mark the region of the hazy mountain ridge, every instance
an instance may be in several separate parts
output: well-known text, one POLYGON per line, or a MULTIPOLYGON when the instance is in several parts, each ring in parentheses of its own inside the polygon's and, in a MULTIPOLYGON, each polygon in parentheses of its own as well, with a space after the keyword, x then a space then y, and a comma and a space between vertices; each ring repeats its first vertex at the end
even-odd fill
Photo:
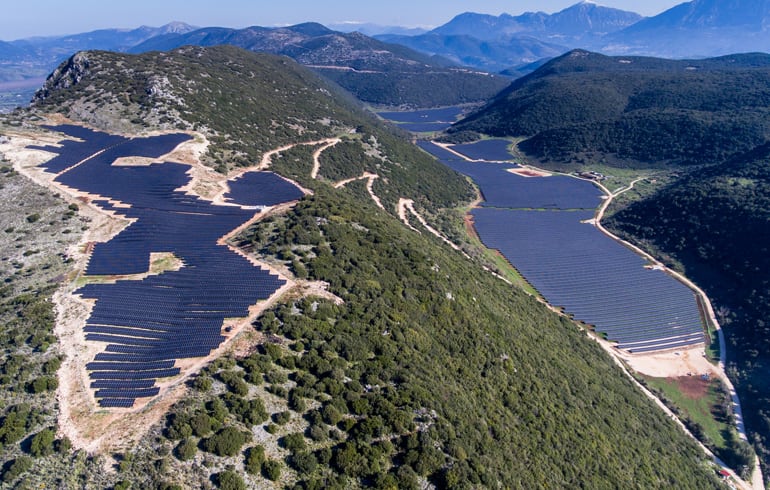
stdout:
POLYGON ((621 31, 609 35, 599 47, 604 52, 611 54, 644 54, 671 57, 686 57, 715 56, 738 52, 770 51, 770 3, 765 0, 695 0, 687 3, 680 4, 657 15, 643 20, 621 31))
POLYGON ((587 2, 582 2, 555 13, 529 12, 516 16, 505 14, 498 16, 468 12, 457 16, 447 23, 422 36, 382 36, 383 39, 403 44, 428 53, 435 53, 451 59, 462 59, 473 66, 495 69, 509 62, 508 68, 536 61, 528 56, 540 53, 552 58, 575 48, 582 48, 610 55, 630 55, 681 58, 711 57, 741 52, 770 51, 770 4, 765 0, 696 0, 677 5, 657 15, 645 18, 635 13, 603 7, 587 2), (482 50, 490 44, 494 46, 488 56, 475 58, 465 53, 482 50), (447 39, 459 35, 468 36, 460 47, 447 39), (560 52, 548 55, 544 45, 548 45, 560 52), (517 59, 518 63, 510 63, 510 59, 517 59))

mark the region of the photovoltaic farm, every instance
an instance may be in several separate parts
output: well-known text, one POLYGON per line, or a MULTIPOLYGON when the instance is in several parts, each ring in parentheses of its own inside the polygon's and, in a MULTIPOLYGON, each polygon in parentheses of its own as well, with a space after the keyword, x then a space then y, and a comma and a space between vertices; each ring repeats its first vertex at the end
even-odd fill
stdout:
POLYGON ((479 160, 492 162, 497 161, 508 161, 513 158, 508 149, 511 142, 508 140, 491 138, 472 143, 454 145, 453 149, 463 154, 472 160, 479 160))
POLYGON ((226 339, 221 333, 225 319, 247 317, 251 306, 268 297, 284 285, 285 280, 257 266, 220 242, 223 237, 255 216, 254 206, 269 206, 298 199, 303 194, 295 185, 269 172, 250 172, 233 181, 225 200, 235 205, 217 205, 177 190, 189 182, 188 165, 167 162, 140 166, 112 165, 118 158, 139 156, 157 158, 168 153, 191 136, 183 133, 141 138, 125 138, 74 126, 48 127, 69 136, 60 146, 37 147, 58 155, 41 166, 48 172, 57 174, 56 181, 91 197, 91 202, 106 211, 128 218, 133 221, 110 241, 94 244, 84 277, 146 274, 150 268, 150 253, 170 253, 182 262, 181 268, 137 280, 120 279, 112 283, 90 282, 76 291, 82 298, 96 300, 84 328, 87 341, 106 343, 105 349, 86 365, 96 397, 102 407, 132 407, 136 399, 154 396, 160 393, 155 381, 180 374, 180 368, 175 366, 177 360, 206 356, 226 339))
POLYGON ((379 116, 396 124, 403 129, 413 132, 431 132, 442 131, 450 127, 458 118, 463 111, 462 107, 449 107, 447 108, 422 110, 414 111, 384 112, 378 112, 379 116))
MULTIPOLYGON (((429 142, 419 142, 421 147, 455 170, 472 178, 481 189, 485 202, 472 212, 477 232, 486 246, 500 251, 508 260, 547 301, 580 321, 593 326, 621 349, 635 354, 686 347, 704 343, 704 334, 700 310, 694 293, 685 285, 658 268, 651 267, 643 257, 601 232, 592 222, 603 193, 590 182, 566 176, 526 177, 509 172, 516 165, 505 163, 471 162, 446 149, 429 142)), ((462 147, 455 146, 451 149, 465 154, 462 147)))

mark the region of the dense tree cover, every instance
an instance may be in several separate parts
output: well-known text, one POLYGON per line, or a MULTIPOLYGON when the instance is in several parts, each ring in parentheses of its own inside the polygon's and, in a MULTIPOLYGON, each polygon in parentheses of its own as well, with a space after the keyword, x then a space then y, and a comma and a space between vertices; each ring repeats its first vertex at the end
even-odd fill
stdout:
POLYGON ((637 163, 658 164, 663 161, 687 164, 712 163, 751 149, 769 137, 770 90, 766 82, 770 69, 770 57, 759 55, 742 55, 698 61, 677 61, 630 57, 609 57, 577 50, 551 61, 533 73, 516 81, 492 102, 456 125, 449 131, 457 133, 473 131, 496 136, 512 136, 526 138, 519 147, 528 154, 546 161, 576 163, 592 160, 622 166, 637 163))
POLYGON ((497 76, 482 76, 474 71, 455 69, 438 70, 429 68, 422 72, 385 71, 371 72, 357 72, 329 69, 319 69, 321 73, 355 95, 364 102, 384 106, 395 106, 417 108, 426 108, 455 105, 489 100, 510 83, 508 78, 497 76))
MULTIPOLYGON (((334 423, 345 434, 342 441, 315 453, 318 462, 329 461, 331 470, 366 485, 410 472, 427 477, 441 486, 567 487, 584 486, 678 487, 693 488, 715 485, 692 443, 624 378, 597 345, 571 323, 542 308, 535 299, 513 289, 423 237, 410 233, 394 220, 344 194, 319 185, 314 196, 303 200, 282 223, 265 223, 249 231, 261 250, 311 250, 299 255, 311 277, 327 281, 346 304, 340 306, 311 298, 278 308, 261 319, 258 328, 300 344, 306 349, 295 363, 298 379, 308 379, 324 403, 318 415, 308 414, 312 427, 334 423)), ((300 444, 288 466, 305 465, 300 444)), ((306 479, 308 489, 317 478, 332 476, 323 472, 306 479)))
POLYGON ((766 469, 770 463, 770 378, 766 375, 770 362, 770 323, 767 318, 770 310, 770 244, 770 145, 764 145, 724 164, 699 170, 668 186, 649 198, 631 205, 615 214, 607 224, 618 232, 655 250, 668 259, 671 265, 681 268, 705 289, 717 309, 728 340, 728 373, 737 385, 750 438, 763 460, 766 469))

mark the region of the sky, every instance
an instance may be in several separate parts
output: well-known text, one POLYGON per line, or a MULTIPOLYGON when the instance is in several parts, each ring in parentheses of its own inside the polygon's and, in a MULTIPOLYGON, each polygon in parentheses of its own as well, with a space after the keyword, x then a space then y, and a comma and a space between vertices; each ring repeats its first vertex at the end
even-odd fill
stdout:
MULTIPOLYGON (((556 12, 576 3, 578 0, 434 0, 169 0, 6 0, 0 8, 0 39, 6 41, 35 36, 47 36, 78 33, 105 28, 134 28, 142 25, 159 26, 172 21, 181 21, 198 26, 219 26, 240 28, 254 25, 267 26, 289 25, 311 21, 327 24, 337 24, 345 22, 363 22, 410 27, 434 27, 444 24, 457 14, 469 11, 497 15, 504 13, 515 15, 528 11, 556 12)), ((683 1, 676 0, 597 0, 600 5, 633 11, 643 15, 655 15, 683 1)))

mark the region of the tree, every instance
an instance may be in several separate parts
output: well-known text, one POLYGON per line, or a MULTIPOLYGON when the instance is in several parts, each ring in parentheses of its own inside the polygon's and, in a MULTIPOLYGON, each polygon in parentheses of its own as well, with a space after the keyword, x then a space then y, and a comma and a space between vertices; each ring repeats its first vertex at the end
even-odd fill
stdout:
POLYGON ((268 460, 263 463, 262 468, 263 475, 268 479, 272 481, 276 481, 280 478, 282 466, 279 461, 272 460, 268 460))
POLYGON ((30 446, 30 454, 36 457, 51 455, 54 451, 55 432, 51 429, 44 429, 38 433, 32 438, 30 446))
POLYGON ((239 452, 244 443, 251 439, 250 435, 240 431, 233 427, 226 427, 207 439, 203 439, 202 448, 205 450, 219 456, 234 456, 239 452))
POLYGON ((242 478, 235 472, 229 469, 217 474, 215 479, 218 487, 223 490, 246 490, 246 485, 242 478))

